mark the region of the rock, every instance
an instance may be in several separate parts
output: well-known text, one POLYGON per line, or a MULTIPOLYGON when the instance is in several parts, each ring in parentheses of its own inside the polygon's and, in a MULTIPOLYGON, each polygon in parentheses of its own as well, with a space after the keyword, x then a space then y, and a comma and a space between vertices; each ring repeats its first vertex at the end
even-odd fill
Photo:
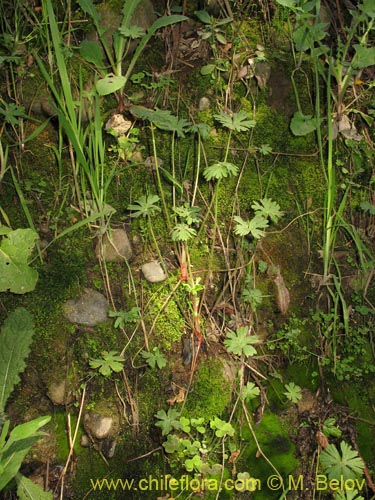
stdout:
POLYGON ((111 436, 116 432, 116 427, 114 417, 108 416, 103 415, 90 411, 84 415, 83 423, 85 431, 94 439, 103 440, 111 436))
POLYGON ((209 98, 205 97, 201 97, 199 101, 199 111, 205 111, 210 109, 210 102, 209 98))
POLYGON ((90 438, 85 434, 84 433, 81 437, 80 441, 80 445, 83 447, 90 447, 92 443, 91 442, 90 438))
POLYGON ((109 438, 104 439, 102 443, 101 450, 103 454, 106 458, 113 458, 117 444, 117 442, 116 438, 112 437, 107 437, 109 438))
POLYGON ((131 260, 133 253, 130 241, 125 230, 120 228, 113 229, 102 237, 101 242, 99 241, 96 246, 95 251, 97 258, 103 258, 107 262, 120 262, 124 259, 131 260))
POLYGON ((63 405, 69 403, 72 399, 71 394, 67 389, 66 384, 66 380, 63 380, 59 382, 51 382, 48 388, 47 394, 49 398, 54 405, 63 405))
POLYGON ((85 293, 77 299, 69 299, 64 306, 64 316, 71 322, 81 324, 87 326, 94 326, 101 322, 108 321, 108 312, 109 308, 107 300, 101 293, 91 289, 85 289, 85 293))
POLYGON ((156 283, 164 281, 167 277, 161 265, 158 261, 153 261, 143 265, 141 269, 145 279, 151 283, 156 283))

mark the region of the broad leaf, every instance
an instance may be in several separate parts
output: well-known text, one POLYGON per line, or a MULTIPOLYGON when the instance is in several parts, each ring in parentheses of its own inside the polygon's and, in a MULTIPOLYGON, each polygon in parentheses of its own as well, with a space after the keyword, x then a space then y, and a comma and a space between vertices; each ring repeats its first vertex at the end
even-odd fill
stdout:
POLYGON ((132 204, 128 205, 127 209, 132 212, 131 217, 137 218, 141 216, 145 217, 154 215, 156 213, 161 211, 160 207, 156 205, 160 200, 159 196, 150 194, 146 196, 144 195, 142 196, 132 204))
POLYGON ((98 80, 95 85, 97 91, 100 96, 108 95, 117 91, 124 87, 127 79, 123 76, 116 76, 112 74, 108 74, 103 78, 98 80))
POLYGON ((256 398, 260 393, 260 389, 252 382, 246 382, 248 383, 244 386, 243 387, 241 393, 241 398, 244 400, 250 400, 256 398))
POLYGON ((15 385, 20 381, 19 374, 23 372, 26 366, 25 360, 30 352, 30 347, 34 330, 33 320, 31 315, 25 308, 18 308, 8 316, 3 325, 0 335, 0 415, 4 412, 7 400, 15 385))
POLYGON ((356 43, 354 46, 356 53, 353 59, 353 67, 359 69, 365 68, 370 66, 375 65, 375 47, 365 47, 356 43))
POLYGON ((330 444, 321 452, 320 461, 325 473, 328 475, 329 479, 338 479, 342 477, 345 480, 350 479, 354 479, 362 475, 364 468, 364 461, 358 456, 358 452, 352 449, 345 441, 340 442, 341 456, 335 445, 330 444))
POLYGON ((38 238, 38 234, 30 228, 26 229, 19 229, 9 232, 2 240, 0 246, 0 292, 9 291, 13 293, 22 294, 32 291, 35 287, 38 279, 38 275, 37 271, 28 265, 29 258, 38 238))
POLYGON ((105 64, 103 58, 101 47, 98 43, 94 41, 85 40, 81 42, 79 49, 81 57, 91 64, 94 64, 97 69, 105 69, 105 64))
POLYGON ((296 111, 291 121, 290 126, 292 133, 296 136, 303 136, 316 130, 317 126, 317 119, 309 115, 303 115, 300 111, 296 111))
POLYGON ((44 491, 40 485, 35 483, 29 479, 18 473, 16 476, 17 486, 17 493, 20 500, 53 500, 53 496, 52 492, 48 492, 44 491))
POLYGON ((38 418, 17 426, 12 430, 6 443, 1 452, 1 462, 2 472, 0 476, 0 491, 15 477, 19 470, 24 459, 31 447, 42 435, 41 433, 37 432, 40 428, 48 423, 51 417, 47 416, 38 418))

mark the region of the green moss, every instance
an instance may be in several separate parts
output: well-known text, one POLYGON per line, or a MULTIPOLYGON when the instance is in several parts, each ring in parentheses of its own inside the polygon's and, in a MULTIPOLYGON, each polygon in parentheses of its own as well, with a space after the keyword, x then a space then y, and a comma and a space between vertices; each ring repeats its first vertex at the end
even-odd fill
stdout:
MULTIPOLYGON (((295 456, 295 447, 289 436, 285 423, 281 418, 274 414, 266 414, 263 417, 261 423, 253 429, 262 452, 273 465, 274 470, 270 465, 263 457, 256 458, 258 449, 254 439, 247 426, 242 429, 242 438, 246 443, 243 454, 238 465, 242 470, 251 473, 251 477, 259 479, 262 485, 266 484, 267 478, 275 474, 275 472, 275 468, 284 480, 298 467, 298 461, 295 456)), ((253 498, 257 500, 269 500, 275 498, 280 498, 281 491, 274 492, 267 488, 263 488, 255 492, 253 498)))
POLYGON ((180 310, 179 306, 174 296, 170 296, 170 290, 174 288, 177 281, 177 277, 171 276, 168 281, 163 283, 155 292, 155 285, 148 285, 148 288, 150 300, 148 318, 149 326, 154 324, 154 330, 149 340, 154 345, 159 345, 162 350, 169 351, 175 342, 179 342, 184 331, 185 327, 185 322, 180 310))
POLYGON ((188 396, 184 410, 184 416, 191 418, 198 418, 203 417, 207 422, 215 416, 221 416, 231 401, 232 389, 232 385, 225 373, 223 363, 219 358, 205 360, 201 363, 195 376, 191 391, 188 396))

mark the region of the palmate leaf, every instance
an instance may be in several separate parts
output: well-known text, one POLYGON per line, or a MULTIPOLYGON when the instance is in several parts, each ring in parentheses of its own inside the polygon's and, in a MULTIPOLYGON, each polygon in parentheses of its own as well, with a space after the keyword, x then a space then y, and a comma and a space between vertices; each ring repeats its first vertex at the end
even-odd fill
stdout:
POLYGON ((213 179, 220 180, 227 177, 231 175, 237 175, 238 171, 238 167, 232 163, 222 161, 224 162, 218 162, 210 166, 206 167, 203 172, 203 176, 207 181, 211 181, 213 179))
POLYGON ((163 410, 159 410, 155 416, 160 420, 154 424, 162 429, 162 436, 169 434, 171 430, 176 429, 176 430, 181 429, 182 425, 179 420, 179 413, 176 409, 169 408, 167 413, 163 410))
POLYGON ((284 214, 280 209, 280 207, 278 203, 271 200, 272 199, 264 198, 258 202, 254 202, 251 206, 256 213, 266 218, 270 218, 272 222, 277 223, 278 221, 284 214))
POLYGON ((242 388, 241 393, 241 399, 246 400, 250 400, 256 398, 260 393, 260 389, 252 382, 247 382, 247 384, 242 388))
POLYGON ((186 203, 185 204, 185 205, 178 207, 174 207, 174 212, 185 222, 189 225, 195 224, 199 222, 200 222, 201 218, 200 212, 200 208, 195 206, 191 206, 186 203))
POLYGON ((124 358, 119 355, 117 351, 104 351, 100 354, 102 354, 102 358, 98 359, 90 359, 89 363, 91 368, 98 369, 99 373, 105 377, 111 376, 112 372, 117 372, 115 373, 121 372, 124 367, 124 358))
POLYGON ((196 230, 187 224, 185 223, 179 223, 173 228, 171 233, 171 237, 173 241, 185 241, 185 242, 192 238, 196 236, 196 230))
POLYGON ((253 238, 258 239, 262 238, 265 234, 265 230, 268 226, 268 220, 261 215, 257 214, 254 218, 249 221, 244 220, 239 216, 234 216, 234 220, 238 223, 237 224, 234 229, 235 234, 242 236, 246 236, 250 233, 253 238))
POLYGON ((294 403, 296 403, 302 398, 301 387, 292 382, 290 383, 285 385, 285 387, 287 391, 285 392, 284 393, 289 400, 294 403))
POLYGON ((141 216, 145 217, 154 215, 156 213, 161 211, 160 207, 156 205, 160 200, 159 196, 150 194, 146 196, 144 195, 142 196, 132 204, 128 205, 127 209, 132 212, 131 217, 137 218, 141 216))
POLYGON ((363 460, 359 457, 357 451, 352 449, 345 441, 340 442, 341 455, 335 445, 330 444, 321 452, 320 461, 325 473, 328 475, 329 479, 338 479, 342 477, 345 480, 350 479, 354 479, 362 475, 364 468, 363 460))
POLYGON ((250 120, 247 112, 242 110, 237 113, 230 114, 222 112, 214 115, 215 120, 221 123, 222 125, 230 130, 239 132, 248 130, 255 127, 256 123, 255 120, 250 120))
POLYGON ((18 308, 8 316, 3 325, 0 335, 0 415, 4 412, 7 400, 14 387, 20 381, 19 373, 23 372, 26 366, 25 360, 29 353, 34 331, 34 327, 31 314, 25 308, 18 308))
POLYGON ((144 351, 146 350, 141 351, 141 354, 151 368, 153 369, 157 366, 160 370, 166 366, 167 362, 165 356, 160 352, 160 348, 158 347, 154 347, 152 351, 144 351))
POLYGON ((227 334, 224 343, 228 351, 236 355, 245 355, 246 357, 256 355, 256 350, 252 344, 259 342, 259 337, 255 335, 248 335, 248 327, 239 327, 236 332, 230 331, 227 334))
POLYGON ((157 109, 153 110, 142 106, 134 106, 129 109, 135 116, 143 120, 149 121, 153 124, 158 128, 162 130, 173 132, 177 133, 178 137, 184 137, 186 132, 190 131, 191 124, 189 121, 183 118, 180 118, 174 115, 168 110, 163 110, 157 109))

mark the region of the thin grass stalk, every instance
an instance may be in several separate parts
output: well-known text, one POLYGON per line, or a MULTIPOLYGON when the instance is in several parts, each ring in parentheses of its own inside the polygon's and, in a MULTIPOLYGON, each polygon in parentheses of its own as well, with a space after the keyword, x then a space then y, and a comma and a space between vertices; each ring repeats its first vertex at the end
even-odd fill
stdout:
POLYGON ((158 162, 155 133, 155 127, 151 122, 150 126, 152 138, 152 144, 154 160, 156 176, 157 180, 158 188, 160 195, 162 201, 163 209, 166 219, 168 231, 171 231, 172 228, 169 215, 164 192, 161 180, 158 162))

